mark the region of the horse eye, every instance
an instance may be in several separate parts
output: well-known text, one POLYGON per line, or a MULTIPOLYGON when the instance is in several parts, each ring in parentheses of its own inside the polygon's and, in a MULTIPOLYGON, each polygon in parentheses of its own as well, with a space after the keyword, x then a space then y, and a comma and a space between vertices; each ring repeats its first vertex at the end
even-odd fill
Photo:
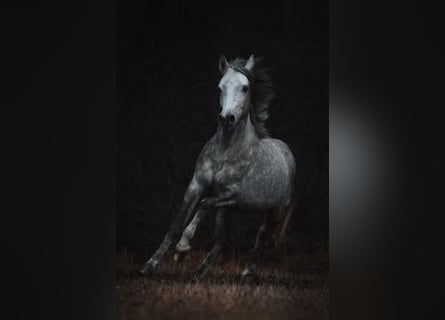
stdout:
POLYGON ((245 94, 248 90, 248 87, 249 86, 245 85, 242 87, 242 90, 245 94))

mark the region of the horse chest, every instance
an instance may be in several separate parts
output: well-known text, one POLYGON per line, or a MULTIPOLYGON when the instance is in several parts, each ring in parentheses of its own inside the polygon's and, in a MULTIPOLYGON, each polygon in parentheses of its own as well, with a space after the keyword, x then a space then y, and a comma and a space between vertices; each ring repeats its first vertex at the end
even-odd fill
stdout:
POLYGON ((243 177, 247 171, 248 162, 240 158, 233 157, 235 158, 224 159, 221 161, 215 162, 213 168, 212 184, 214 188, 218 189, 222 189, 228 186, 233 186, 240 183, 243 177))
POLYGON ((230 167, 222 167, 222 168, 214 172, 213 179, 213 184, 216 186, 222 186, 232 184, 238 180, 240 176, 240 172, 238 168, 230 167))

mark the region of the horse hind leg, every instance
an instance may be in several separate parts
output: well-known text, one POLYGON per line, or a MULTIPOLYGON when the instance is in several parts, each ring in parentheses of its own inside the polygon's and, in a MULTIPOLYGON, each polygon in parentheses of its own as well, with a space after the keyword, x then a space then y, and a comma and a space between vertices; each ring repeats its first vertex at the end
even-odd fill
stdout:
POLYGON ((241 275, 244 277, 253 274, 255 269, 258 258, 260 254, 263 250, 267 241, 271 238, 272 234, 279 222, 280 218, 281 210, 276 209, 265 212, 262 224, 257 232, 255 245, 247 263, 241 275))
POLYGON ((217 211, 215 227, 215 242, 213 247, 204 260, 200 266, 194 273, 197 276, 203 276, 207 272, 210 265, 216 257, 221 250, 226 240, 225 221, 227 213, 226 209, 220 207, 217 211))

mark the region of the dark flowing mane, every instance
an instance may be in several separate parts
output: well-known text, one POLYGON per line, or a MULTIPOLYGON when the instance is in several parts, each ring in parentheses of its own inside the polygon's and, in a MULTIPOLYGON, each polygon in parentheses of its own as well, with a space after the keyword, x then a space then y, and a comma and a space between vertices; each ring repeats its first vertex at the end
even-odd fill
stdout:
POLYGON ((268 130, 265 126, 265 122, 269 116, 268 110, 269 104, 275 95, 274 87, 270 77, 267 72, 267 69, 258 69, 257 64, 262 58, 255 58, 255 64, 252 70, 249 70, 244 67, 247 61, 246 59, 241 58, 237 58, 229 62, 229 66, 245 75, 248 79, 250 83, 251 104, 250 109, 250 118, 255 130, 259 137, 265 137, 269 136, 268 130))

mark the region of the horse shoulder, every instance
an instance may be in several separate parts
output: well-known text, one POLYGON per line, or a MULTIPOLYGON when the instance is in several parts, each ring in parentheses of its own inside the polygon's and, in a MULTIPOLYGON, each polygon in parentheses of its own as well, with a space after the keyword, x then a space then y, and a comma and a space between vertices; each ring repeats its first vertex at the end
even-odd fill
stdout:
POLYGON ((195 180, 197 184, 201 185, 206 186, 210 185, 213 179, 214 173, 214 168, 213 164, 212 155, 214 152, 215 145, 214 141, 214 137, 208 141, 201 151, 196 162, 193 180, 195 180))

